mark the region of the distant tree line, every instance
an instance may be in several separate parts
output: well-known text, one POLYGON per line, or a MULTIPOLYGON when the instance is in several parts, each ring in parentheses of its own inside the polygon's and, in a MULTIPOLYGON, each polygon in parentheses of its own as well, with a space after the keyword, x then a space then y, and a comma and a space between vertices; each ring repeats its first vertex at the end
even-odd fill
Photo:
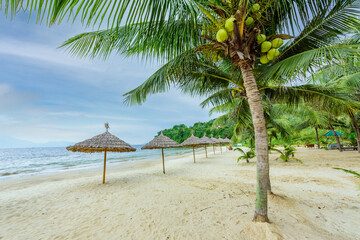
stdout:
MULTIPOLYGON (((199 137, 203 137, 205 132, 207 137, 211 137, 212 134, 216 138, 227 138, 231 139, 233 135, 234 131, 234 124, 228 123, 223 125, 215 126, 214 123, 215 119, 205 122, 198 122, 193 125, 188 127, 184 124, 176 125, 170 129, 166 129, 162 130, 164 135, 170 138, 179 143, 181 143, 189 137, 190 137, 193 130, 194 136, 199 137)), ((159 136, 161 131, 156 135, 159 136)))

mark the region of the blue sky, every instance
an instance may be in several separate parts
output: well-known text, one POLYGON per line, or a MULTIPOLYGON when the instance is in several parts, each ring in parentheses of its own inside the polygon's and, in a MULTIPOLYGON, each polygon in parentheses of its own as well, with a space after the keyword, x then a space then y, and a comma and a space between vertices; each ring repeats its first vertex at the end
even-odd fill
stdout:
POLYGON ((70 56, 64 49, 56 49, 63 41, 77 34, 92 29, 85 29, 79 24, 64 23, 50 28, 33 22, 27 23, 27 16, 19 15, 11 21, 0 14, 0 148, 16 147, 63 146, 89 138, 104 131, 104 122, 109 122, 112 133, 131 144, 141 144, 151 140, 157 131, 182 123, 189 125, 199 121, 207 121, 217 116, 209 116, 208 109, 202 109, 198 106, 202 99, 184 95, 174 88, 166 93, 150 96, 146 103, 140 106, 125 106, 122 102, 124 93, 136 87, 149 77, 160 66, 154 63, 146 62, 136 58, 125 58, 116 54, 106 61, 81 59, 70 56))

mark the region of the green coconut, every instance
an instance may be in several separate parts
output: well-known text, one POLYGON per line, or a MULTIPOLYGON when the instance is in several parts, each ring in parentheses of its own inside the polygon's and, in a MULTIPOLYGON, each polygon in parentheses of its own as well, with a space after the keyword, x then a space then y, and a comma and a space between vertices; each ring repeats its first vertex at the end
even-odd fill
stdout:
POLYGON ((232 32, 234 29, 234 23, 233 23, 236 19, 232 17, 232 18, 227 19, 225 23, 225 28, 228 32, 232 32))
POLYGON ((269 63, 270 60, 267 58, 267 55, 263 55, 262 57, 261 55, 260 62, 263 64, 265 64, 269 63))
POLYGON ((275 55, 276 49, 273 48, 271 49, 267 52, 267 57, 269 60, 273 60, 275 57, 275 55))
POLYGON ((263 43, 265 40, 266 42, 266 35, 264 34, 259 34, 257 37, 257 42, 259 45, 263 43))
POLYGON ((255 12, 258 12, 260 9, 260 5, 259 4, 255 4, 252 6, 252 10, 255 12))
POLYGON ((272 46, 271 42, 267 41, 264 41, 261 45, 261 52, 266 53, 264 52, 268 52, 271 48, 272 46))
POLYGON ((228 34, 226 30, 225 29, 221 29, 217 32, 216 37, 217 41, 219 42, 223 42, 227 40, 228 38, 228 34))
POLYGON ((283 42, 284 41, 280 38, 277 38, 273 40, 272 43, 272 47, 274 48, 278 48, 282 46, 283 42))
POLYGON ((254 20, 252 17, 248 17, 245 22, 245 23, 248 27, 249 25, 253 24, 254 20))

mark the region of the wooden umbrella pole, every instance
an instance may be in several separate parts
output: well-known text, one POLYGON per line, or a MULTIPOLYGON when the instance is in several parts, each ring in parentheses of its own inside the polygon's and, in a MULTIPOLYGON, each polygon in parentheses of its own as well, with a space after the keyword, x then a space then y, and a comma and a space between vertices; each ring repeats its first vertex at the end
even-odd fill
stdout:
POLYGON ((222 153, 222 145, 220 143, 221 155, 222 153))
POLYGON ((162 156, 163 170, 164 175, 165 174, 165 170, 164 157, 164 152, 162 147, 162 156))
POLYGON ((215 144, 213 144, 213 150, 215 156, 215 144))
POLYGON ((207 147, 205 143, 205 149, 206 159, 207 157, 207 147))
POLYGON ((195 153, 194 148, 195 146, 193 144, 193 153, 194 163, 196 163, 195 158, 195 153))
POLYGON ((106 165, 106 156, 107 152, 105 150, 104 155, 104 162, 103 177, 103 185, 105 183, 105 179, 106 165))

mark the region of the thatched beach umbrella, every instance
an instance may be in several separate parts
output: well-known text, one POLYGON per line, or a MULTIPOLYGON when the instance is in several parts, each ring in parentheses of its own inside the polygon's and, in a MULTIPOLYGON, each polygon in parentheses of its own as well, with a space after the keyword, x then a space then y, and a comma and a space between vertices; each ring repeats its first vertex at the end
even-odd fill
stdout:
POLYGON ((210 138, 206 137, 206 133, 204 133, 204 135, 201 139, 200 137, 200 142, 204 145, 205 149, 206 157, 207 159, 207 144, 212 144, 213 142, 210 138))
POLYGON ((211 139, 213 142, 213 150, 215 155, 215 144, 220 142, 217 140, 219 139, 214 138, 212 133, 211 135, 211 139))
POLYGON ((181 142, 181 146, 189 146, 193 147, 193 153, 194 163, 196 162, 195 159, 195 149, 194 151, 195 146, 203 145, 202 144, 200 138, 197 137, 192 134, 189 138, 187 138, 182 144, 181 142))
POLYGON ((156 137, 140 149, 162 149, 162 154, 163 170, 164 175, 165 173, 164 154, 164 148, 171 148, 180 147, 180 144, 173 140, 168 137, 164 136, 162 130, 161 133, 158 137, 156 137))
MULTIPOLYGON (((224 142, 229 144, 229 146, 232 142, 230 139, 226 137, 224 140, 224 142)), ((226 147, 226 149, 227 149, 227 148, 226 147)))
POLYGON ((103 185, 105 182, 106 160, 106 156, 107 152, 132 152, 137 150, 128 144, 117 137, 113 135, 108 132, 109 124, 105 123, 106 132, 102 134, 96 136, 92 138, 78 143, 72 146, 65 148, 69 151, 78 152, 92 153, 99 152, 104 152, 104 159, 103 180, 103 185))

